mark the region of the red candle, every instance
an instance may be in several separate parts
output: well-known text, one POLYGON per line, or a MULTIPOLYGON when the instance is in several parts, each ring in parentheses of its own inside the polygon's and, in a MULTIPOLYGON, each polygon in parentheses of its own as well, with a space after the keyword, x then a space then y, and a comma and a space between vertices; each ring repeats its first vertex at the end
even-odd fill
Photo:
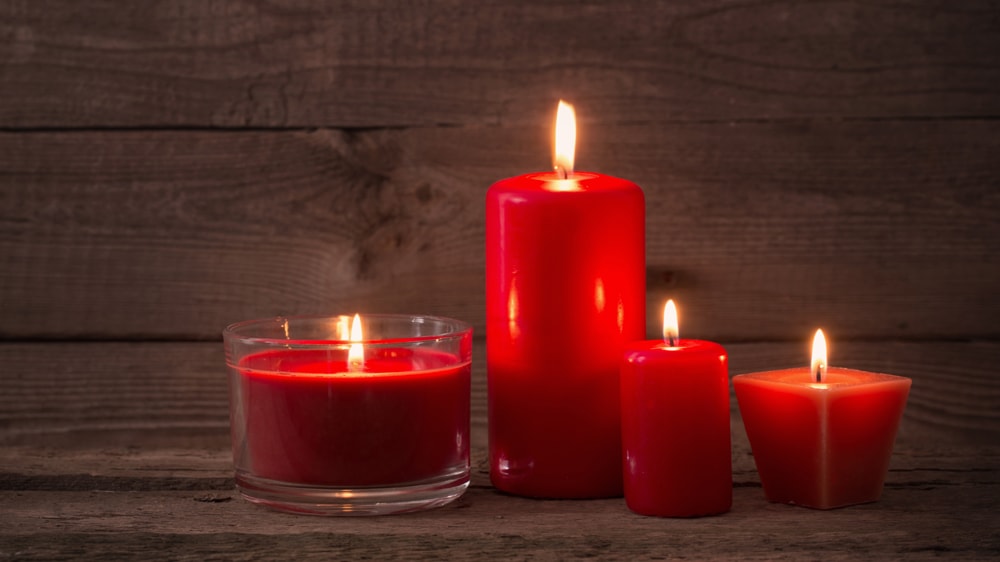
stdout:
POLYGON ((621 398, 625 496, 628 507, 638 514, 666 517, 693 517, 723 513, 730 510, 732 502, 732 481, 729 390, 726 352, 722 346, 714 342, 679 338, 676 311, 672 301, 668 301, 664 314, 664 339, 630 343, 626 345, 621 371, 621 398))
POLYGON ((469 482, 471 328, 447 319, 393 315, 372 315, 366 319, 374 334, 362 339, 360 318, 356 317, 348 339, 346 318, 292 318, 281 324, 265 320, 232 325, 224 332, 230 371, 231 426, 237 486, 247 499, 284 510, 320 514, 378 514, 404 512, 442 505, 462 494, 469 482))
POLYGON ((454 356, 428 350, 387 348, 372 350, 359 371, 349 370, 346 352, 337 353, 321 350, 278 350, 249 355, 240 362, 239 377, 246 422, 245 436, 249 470, 259 477, 277 481, 343 487, 401 484, 422 481, 452 469, 469 465, 469 409, 454 406, 470 399, 470 364, 461 365, 454 356))
POLYGON ((827 368, 825 339, 819 330, 814 341, 813 367, 746 374, 734 377, 733 382, 742 416, 766 497, 769 501, 794 504, 820 509, 828 509, 875 501, 879 498, 890 461, 894 440, 911 384, 911 379, 891 375, 839 368, 827 368))
POLYGON ((572 172, 572 153, 557 148, 556 172, 529 174, 496 182, 488 191, 486 206, 487 340, 490 463, 492 484, 502 491, 525 496, 563 498, 612 497, 622 495, 619 371, 624 342, 641 339, 645 329, 644 200, 641 189, 633 183, 607 175, 572 172))

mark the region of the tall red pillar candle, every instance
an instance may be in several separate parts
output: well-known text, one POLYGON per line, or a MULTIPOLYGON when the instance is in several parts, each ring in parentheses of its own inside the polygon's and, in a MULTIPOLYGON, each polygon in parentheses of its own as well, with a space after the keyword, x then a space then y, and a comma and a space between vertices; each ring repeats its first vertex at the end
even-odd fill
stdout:
POLYGON ((727 355, 723 347, 715 342, 679 338, 673 301, 668 301, 664 315, 664 339, 630 343, 626 345, 621 371, 621 394, 624 488, 626 503, 632 511, 644 515, 667 517, 694 517, 724 513, 730 510, 732 503, 732 478, 729 393, 727 355))
POLYGON ((912 381, 905 377, 847 369, 826 367, 825 345, 819 332, 815 348, 822 348, 822 356, 814 353, 813 367, 754 373, 733 377, 734 389, 766 497, 771 502, 794 504, 819 509, 828 509, 875 501, 880 497, 891 456, 894 440, 912 381))
POLYGON ((557 159, 557 172, 529 174, 496 182, 488 191, 486 205, 487 343, 490 468, 492 483, 500 490, 517 495, 557 498, 613 497, 622 495, 619 371, 624 342, 641 339, 645 329, 644 197, 640 188, 629 181, 595 173, 572 172, 571 155, 557 159))

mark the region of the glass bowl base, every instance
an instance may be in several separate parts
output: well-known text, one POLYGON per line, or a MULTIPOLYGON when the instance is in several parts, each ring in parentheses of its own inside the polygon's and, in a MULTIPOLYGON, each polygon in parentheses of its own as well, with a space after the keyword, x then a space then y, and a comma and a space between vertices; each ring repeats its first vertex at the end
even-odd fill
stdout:
POLYGON ((275 481, 261 478, 245 473, 236 473, 237 489, 246 500, 277 510, 291 513, 322 516, 367 516, 397 514, 421 511, 442 506, 460 497, 469 486, 470 471, 467 467, 461 470, 423 481, 391 486, 339 487, 308 485, 275 481))

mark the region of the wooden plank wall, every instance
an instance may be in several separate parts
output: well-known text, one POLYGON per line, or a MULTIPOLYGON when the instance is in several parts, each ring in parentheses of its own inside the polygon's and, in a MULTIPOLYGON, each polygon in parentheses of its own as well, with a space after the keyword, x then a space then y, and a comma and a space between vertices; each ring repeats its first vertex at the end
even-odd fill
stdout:
POLYGON ((866 353, 833 363, 903 369, 900 374, 956 372, 935 388, 974 398, 960 427, 998 435, 995 384, 986 379, 1000 336, 996 293, 1000 279, 1000 17, 997 2, 982 0, 597 2, 217 0, 92 1, 16 0, 0 3, 0 330, 10 357, 74 341, 194 342, 216 340, 229 322, 280 314, 368 311, 429 313, 463 318, 484 334, 484 194, 495 179, 549 167, 551 123, 557 98, 574 102, 581 120, 577 167, 632 179, 643 186, 647 197, 649 334, 656 334, 658 310, 669 295, 681 302, 685 335, 764 346, 743 348, 750 356, 786 343, 772 358, 741 363, 781 367, 804 363, 811 331, 822 324, 835 341, 856 342, 866 353), (928 363, 908 371, 903 350, 924 344, 928 363))

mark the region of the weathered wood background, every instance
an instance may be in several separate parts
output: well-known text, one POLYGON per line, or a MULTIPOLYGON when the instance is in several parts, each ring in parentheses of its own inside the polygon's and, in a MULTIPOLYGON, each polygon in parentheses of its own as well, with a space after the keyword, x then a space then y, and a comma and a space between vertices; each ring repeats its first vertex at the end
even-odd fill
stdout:
MULTIPOLYGON (((281 557, 287 553, 379 557, 468 555, 741 558, 887 556, 999 556, 1000 450, 1000 303, 1000 3, 987 0, 568 2, 124 0, 9 0, 0 2, 0 515, 0 557, 135 555, 157 544, 165 556, 281 557), (823 325, 832 339, 832 363, 911 376, 915 381, 884 501, 861 508, 821 513, 765 504, 735 409, 736 507, 731 515, 704 521, 668 522, 632 517, 621 502, 529 502, 495 494, 480 463, 472 491, 457 505, 420 516, 341 523, 280 516, 229 499, 227 413, 219 331, 229 322, 279 314, 367 311, 432 313, 466 319, 484 334, 483 194, 494 180, 548 167, 554 106, 559 97, 575 103, 580 121, 577 167, 633 179, 646 192, 649 333, 668 295, 681 302, 685 334, 723 341, 730 349, 734 373, 803 364, 812 330, 823 325)), ((477 463, 485 455, 484 355, 478 344, 473 417, 477 463)))

